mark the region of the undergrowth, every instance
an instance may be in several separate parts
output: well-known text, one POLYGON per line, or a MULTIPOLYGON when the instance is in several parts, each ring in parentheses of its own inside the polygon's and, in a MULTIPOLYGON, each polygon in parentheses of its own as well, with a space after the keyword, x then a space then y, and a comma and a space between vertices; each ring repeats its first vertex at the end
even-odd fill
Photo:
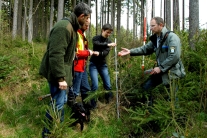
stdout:
MULTIPOLYGON (((149 106, 148 102, 149 98, 149 94, 141 89, 141 84, 146 80, 148 76, 143 74, 141 66, 143 57, 132 57, 128 56, 124 57, 118 57, 117 61, 118 71, 115 67, 114 49, 112 49, 108 59, 108 64, 113 88, 114 98, 110 104, 106 104, 102 98, 105 92, 100 81, 99 88, 96 94, 91 94, 87 100, 95 97, 98 101, 98 107, 91 111, 91 121, 85 125, 83 132, 80 132, 78 126, 71 127, 70 124, 74 121, 71 117, 71 109, 65 105, 65 119, 64 123, 60 123, 58 116, 53 131, 52 137, 95 138, 121 138, 168 137, 183 138, 181 137, 198 138, 204 138, 207 134, 206 130, 207 126, 206 97, 207 91, 206 87, 207 83, 207 76, 206 71, 207 67, 206 58, 207 44, 206 40, 207 36, 207 31, 201 31, 200 35, 196 37, 196 50, 192 51, 189 47, 188 40, 188 34, 185 32, 176 33, 180 36, 182 44, 182 58, 187 74, 185 78, 173 81, 171 83, 170 91, 168 91, 161 85, 151 91, 154 98, 153 106, 149 106), (117 116, 117 106, 116 93, 119 93, 119 109, 120 117, 117 116), (116 80, 118 83, 118 88, 116 88, 116 80), (117 70, 119 76, 116 78, 117 70), (174 95, 174 90, 177 93, 174 95)), ((45 112, 50 109, 50 97, 40 101, 38 97, 49 93, 47 81, 38 74, 39 66, 46 47, 46 43, 28 43, 17 39, 13 41, 6 35, 1 42, 0 51, 0 114, 0 137, 12 138, 19 137, 30 137, 32 138, 41 137, 42 130, 45 125, 45 112)), ((123 47, 133 48, 142 45, 140 41, 128 43, 129 38, 125 37, 118 41, 117 52, 123 47)), ((145 64, 145 70, 153 67, 154 63, 155 55, 144 56, 145 64)), ((53 113, 56 117, 56 112, 53 113)))

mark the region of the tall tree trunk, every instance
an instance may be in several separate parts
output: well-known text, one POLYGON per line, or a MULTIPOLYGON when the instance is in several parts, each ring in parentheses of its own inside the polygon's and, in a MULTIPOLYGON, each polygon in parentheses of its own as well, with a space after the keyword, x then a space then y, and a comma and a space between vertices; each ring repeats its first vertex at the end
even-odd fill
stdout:
POLYGON ((130 6, 129 8, 130 3, 129 5, 130 1, 128 0, 127 1, 127 29, 126 27, 127 31, 126 29, 128 35, 129 29, 129 14, 130 10, 129 12, 130 6))
POLYGON ((107 7, 107 23, 109 24, 110 23, 109 20, 110 8, 110 0, 108 0, 107 7))
POLYGON ((194 37, 199 31, 199 0, 189 0, 189 40, 190 48, 193 50, 197 49, 195 47, 195 41, 194 37))
POLYGON ((111 9, 111 24, 114 29, 115 27, 115 11, 116 13, 115 6, 115 0, 112 0, 111 9))
POLYGON ((102 28, 103 22, 103 0, 101 0, 101 4, 100 11, 101 11, 100 14, 100 25, 102 28))
POLYGON ((151 18, 155 17, 155 0, 152 0, 152 9, 151 18))
POLYGON ((51 30, 53 26, 54 14, 54 0, 51 0, 51 1, 50 5, 51 3, 50 7, 50 30, 51 30))
POLYGON ((182 5, 183 3, 182 8, 182 29, 185 30, 185 0, 183 0, 183 1, 182 5))
MULTIPOLYGON (((74 11, 73 10, 76 5, 76 0, 71 0, 72 6, 72 10, 70 11, 74 11)), ((96 0, 96 1, 97 1, 98 0, 96 0)))
POLYGON ((96 5, 96 35, 98 35, 98 2, 97 1, 99 0, 94 1, 96 2, 95 7, 96 5))
POLYGON ((49 29, 48 25, 49 27, 48 23, 49 25, 48 21, 49 11, 49 1, 47 0, 45 0, 45 5, 44 3, 45 8, 44 21, 45 22, 43 32, 44 30, 43 35, 43 37, 45 40, 48 34, 48 29, 49 31, 48 27, 49 29))
POLYGON ((106 22, 106 0, 104 0, 103 13, 103 24, 106 24, 107 20, 106 22))
POLYGON ((18 4, 19 2, 18 7, 18 11, 17 24, 17 33, 20 37, 21 34, 22 26, 22 7, 23 3, 22 5, 22 0, 19 0, 18 4))
POLYGON ((171 27, 171 0, 166 0, 166 26, 170 31, 171 27))
POLYGON ((64 4, 64 0, 58 0, 58 8, 57 21, 61 20, 63 17, 64 4))
MULTIPOLYGON (((1 16, 2 4, 2 0, 0 0, 0 22, 1 20, 1 16)), ((1 27, 1 21, 0 23, 0 29, 1 27)))
POLYGON ((42 16, 40 14, 39 16, 39 11, 43 10, 43 7, 38 7, 38 0, 34 0, 33 4, 34 2, 34 5, 33 6, 35 10, 34 9, 33 20, 33 38, 41 37, 40 36, 39 31, 42 30, 42 29, 39 30, 39 19, 41 18, 42 20, 42 16))
POLYGON ((180 30, 180 23, 179 8, 179 0, 173 0, 173 30, 180 30))
POLYGON ((166 0, 164 0, 164 15, 163 20, 166 21, 166 0))
POLYGON ((33 36, 33 0, 30 0, 30 4, 29 13, 28 26, 28 42, 32 42, 33 36))
POLYGON ((145 13, 144 8, 145 10, 144 5, 144 0, 141 0, 141 17, 140 30, 140 35, 142 39, 143 37, 143 24, 145 13))
MULTIPOLYGON (((91 26, 90 24, 88 31, 87 29, 86 33, 88 37, 88 41, 92 39, 90 39, 91 37, 91 33, 90 35, 91 30, 90 32, 91 28, 91 26)), ((91 0, 88 0, 88 4, 90 8, 91 6, 91 0)), ((91 20, 91 15, 90 18, 91 20)))
POLYGON ((24 14, 22 26, 22 40, 25 41, 26 39, 26 28, 27 24, 26 26, 27 20, 27 12, 28 4, 28 0, 24 0, 24 14))
POLYGON ((163 10, 162 4, 162 0, 161 0, 160 5, 160 17, 162 17, 162 8, 163 10))
POLYGON ((135 30, 136 26, 135 28, 136 24, 136 17, 135 6, 136 8, 135 0, 133 0, 133 29, 132 27, 133 33, 133 40, 135 37, 135 30))
POLYGON ((18 0, 15 0, 14 3, 14 7, 13 20, 12 34, 12 38, 15 39, 17 34, 17 20, 18 6, 18 0))
POLYGON ((120 33, 121 23, 121 0, 117 1, 117 37, 119 40, 120 36, 121 31, 120 33))

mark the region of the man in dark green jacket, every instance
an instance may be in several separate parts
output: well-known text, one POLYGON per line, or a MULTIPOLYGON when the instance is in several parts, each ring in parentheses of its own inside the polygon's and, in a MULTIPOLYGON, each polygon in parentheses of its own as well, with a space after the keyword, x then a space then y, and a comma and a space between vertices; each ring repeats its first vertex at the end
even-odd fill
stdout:
POLYGON ((154 17, 153 19, 152 17, 150 24, 150 28, 153 34, 150 38, 150 40, 146 45, 136 48, 130 49, 122 48, 122 52, 121 50, 118 55, 120 56, 124 56, 130 54, 130 56, 150 55, 151 54, 155 53, 156 54, 157 66, 152 69, 150 73, 151 75, 143 86, 144 90, 148 90, 157 86, 162 83, 168 88, 169 86, 170 80, 184 77, 185 75, 184 67, 181 60, 181 45, 179 37, 174 33, 170 32, 166 38, 166 39, 162 44, 161 42, 164 38, 165 35, 168 31, 166 27, 164 26, 164 22, 162 18, 158 17, 154 17))
MULTIPOLYGON (((47 50, 42 60, 40 68, 39 73, 46 78, 49 84, 50 91, 52 99, 51 105, 55 103, 56 110, 61 113, 61 121, 63 121, 64 116, 64 112, 63 108, 64 104, 67 100, 66 91, 68 87, 72 86, 72 73, 73 61, 75 56, 75 52, 77 35, 77 30, 86 22, 90 21, 90 16, 92 12, 92 11, 88 5, 84 3, 80 3, 75 6, 74 11, 70 16, 68 19, 63 19, 59 21, 55 24, 53 28, 50 32, 48 45, 47 46, 47 50)), ((46 135, 50 133, 48 129, 44 127, 43 131, 42 136, 46 138, 46 135)), ((46 116, 49 120, 53 119, 47 111, 46 116)))

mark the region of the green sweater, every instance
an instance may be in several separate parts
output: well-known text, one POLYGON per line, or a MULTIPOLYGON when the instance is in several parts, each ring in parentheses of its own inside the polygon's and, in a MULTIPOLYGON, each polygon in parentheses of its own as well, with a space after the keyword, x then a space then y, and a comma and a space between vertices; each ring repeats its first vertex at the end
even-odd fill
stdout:
POLYGON ((73 68, 72 70, 73 65, 73 61, 75 54, 76 43, 77 37, 77 33, 76 33, 79 28, 79 24, 78 23, 77 18, 74 13, 72 13, 69 19, 61 20, 55 24, 53 28, 50 32, 48 45, 47 46, 47 50, 43 57, 40 67, 39 71, 40 75, 44 76, 50 83, 57 83, 57 82, 65 80, 69 86, 73 85, 72 84, 72 74, 73 68))

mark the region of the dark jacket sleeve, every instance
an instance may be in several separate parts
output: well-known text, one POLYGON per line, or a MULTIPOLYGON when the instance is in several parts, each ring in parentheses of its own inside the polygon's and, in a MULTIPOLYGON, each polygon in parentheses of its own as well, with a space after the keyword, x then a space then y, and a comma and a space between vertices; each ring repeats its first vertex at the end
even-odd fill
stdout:
POLYGON ((98 51, 99 52, 99 56, 104 57, 105 57, 109 54, 110 50, 110 46, 109 48, 108 43, 112 43, 111 42, 109 39, 105 39, 107 40, 103 42, 100 41, 100 36, 96 36, 92 39, 94 47, 93 48, 94 51, 98 51))

